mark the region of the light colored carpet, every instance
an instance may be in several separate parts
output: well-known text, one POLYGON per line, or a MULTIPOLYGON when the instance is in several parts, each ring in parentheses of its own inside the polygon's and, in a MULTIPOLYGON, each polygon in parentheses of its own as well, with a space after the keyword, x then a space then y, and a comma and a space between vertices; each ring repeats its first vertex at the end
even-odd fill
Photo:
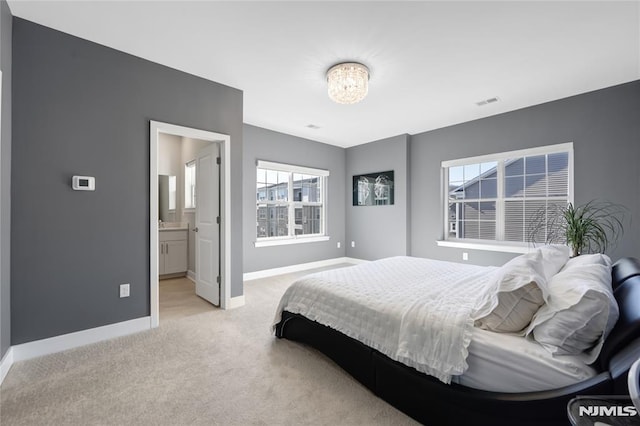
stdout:
POLYGON ((274 337, 270 329, 279 298, 291 282, 301 273, 245 282, 245 307, 227 311, 216 309, 201 313, 163 321, 157 329, 14 364, 0 389, 0 424, 7 425, 406 425, 414 425, 414 421, 375 396, 322 354, 301 344, 274 337))

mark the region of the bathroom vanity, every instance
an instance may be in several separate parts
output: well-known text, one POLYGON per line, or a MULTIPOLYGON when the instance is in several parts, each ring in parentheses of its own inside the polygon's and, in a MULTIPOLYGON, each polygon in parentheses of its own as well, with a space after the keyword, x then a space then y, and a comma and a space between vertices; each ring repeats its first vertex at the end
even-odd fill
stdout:
POLYGON ((163 227, 159 227, 159 272, 160 278, 167 278, 186 274, 188 267, 188 258, 187 254, 188 248, 188 226, 177 225, 179 226, 163 227))

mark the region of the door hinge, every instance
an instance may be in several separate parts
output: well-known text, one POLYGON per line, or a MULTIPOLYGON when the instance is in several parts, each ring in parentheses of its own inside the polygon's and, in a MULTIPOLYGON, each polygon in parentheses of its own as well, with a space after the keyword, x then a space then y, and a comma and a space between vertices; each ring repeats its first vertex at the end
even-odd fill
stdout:
POLYGON ((221 223, 221 219, 219 215, 216 219, 216 223, 219 224, 221 223))
POLYGON ((219 276, 217 276, 216 281, 219 285, 221 282, 221 277, 219 276))
POLYGON ((217 157, 216 160, 216 162, 219 166, 221 163, 221 157, 217 157))

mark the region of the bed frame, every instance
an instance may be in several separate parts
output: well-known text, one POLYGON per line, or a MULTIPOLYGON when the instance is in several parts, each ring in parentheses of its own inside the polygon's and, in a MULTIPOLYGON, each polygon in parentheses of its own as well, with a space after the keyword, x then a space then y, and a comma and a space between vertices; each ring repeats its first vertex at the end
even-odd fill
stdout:
POLYGON ((567 402, 577 395, 628 395, 627 374, 633 362, 640 358, 640 261, 634 258, 623 258, 614 264, 612 271, 614 294, 620 309, 620 317, 604 345, 599 358, 594 364, 600 374, 585 381, 569 386, 547 391, 516 393, 501 393, 478 390, 455 384, 447 385, 434 378, 396 361, 354 339, 335 330, 299 315, 284 311, 281 322, 276 326, 276 336, 308 344, 328 356, 376 395, 423 424, 432 425, 458 424, 497 425, 567 425, 567 402))

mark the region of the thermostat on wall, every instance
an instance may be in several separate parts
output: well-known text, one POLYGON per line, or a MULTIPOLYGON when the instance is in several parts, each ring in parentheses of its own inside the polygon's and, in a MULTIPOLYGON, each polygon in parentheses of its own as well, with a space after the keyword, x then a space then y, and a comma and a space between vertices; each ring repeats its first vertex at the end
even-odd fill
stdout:
POLYGON ((95 178, 88 176, 73 176, 72 181, 72 187, 74 190, 93 191, 95 190, 95 178))

